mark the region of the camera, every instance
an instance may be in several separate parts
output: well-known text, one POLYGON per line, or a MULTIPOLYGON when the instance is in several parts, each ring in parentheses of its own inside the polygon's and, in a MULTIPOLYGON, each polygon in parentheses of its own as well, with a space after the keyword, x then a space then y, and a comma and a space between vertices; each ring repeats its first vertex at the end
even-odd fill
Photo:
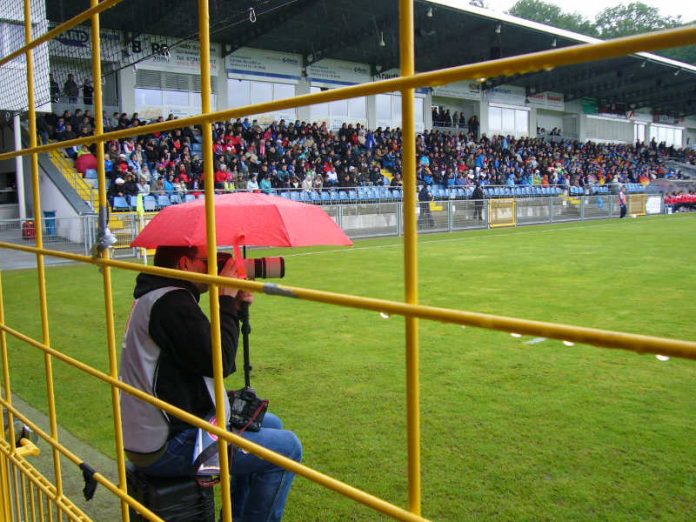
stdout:
POLYGON ((231 426, 239 430, 255 432, 260 430, 261 424, 267 410, 269 401, 258 398, 253 388, 247 386, 239 390, 230 390, 226 392, 228 396, 231 408, 230 422, 231 426))
MULTIPOLYGON (((251 258, 243 260, 246 269, 247 275, 250 279, 281 278, 285 277, 285 261, 283 257, 264 257, 260 258, 251 258)), ((217 261, 218 265, 218 275, 227 261, 232 255, 228 253, 218 253, 217 261)))

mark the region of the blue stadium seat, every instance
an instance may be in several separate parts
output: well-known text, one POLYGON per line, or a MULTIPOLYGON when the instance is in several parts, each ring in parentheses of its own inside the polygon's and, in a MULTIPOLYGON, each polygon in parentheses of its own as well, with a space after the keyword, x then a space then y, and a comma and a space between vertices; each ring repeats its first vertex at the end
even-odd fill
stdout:
POLYGON ((191 194, 185 194, 184 198, 184 202, 188 203, 189 202, 193 201, 196 199, 195 195, 191 194))
POLYGON ((330 200, 330 194, 326 191, 322 191, 321 194, 321 201, 324 202, 329 202, 330 200))
POLYGON ((164 208, 170 205, 172 203, 167 195, 158 195, 157 198, 157 206, 160 208, 164 208))
POLYGON ((174 194, 170 195, 170 200, 171 204, 178 204, 182 202, 181 196, 178 194, 174 194))
POLYGON ((157 210, 156 200, 153 196, 147 195, 149 196, 144 196, 143 201, 143 206, 145 211, 148 212, 152 212, 157 210))
POLYGON ((97 180, 98 178, 98 174, 96 169, 87 169, 85 173, 85 178, 88 179, 93 180, 97 180))
POLYGON ((135 209, 137 208, 137 203, 138 197, 136 196, 128 196, 128 201, 130 208, 135 209))
POLYGON ((131 210, 131 208, 127 201, 125 197, 119 196, 115 196, 114 199, 113 206, 113 210, 116 211, 127 211, 131 210))

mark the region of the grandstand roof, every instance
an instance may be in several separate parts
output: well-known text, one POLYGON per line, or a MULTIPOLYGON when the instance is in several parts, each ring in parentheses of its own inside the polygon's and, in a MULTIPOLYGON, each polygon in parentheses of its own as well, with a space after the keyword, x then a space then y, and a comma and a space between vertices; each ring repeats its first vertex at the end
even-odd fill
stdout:
MULTIPOLYGON (((398 0, 210 0, 211 39, 221 43, 225 54, 244 46, 301 54, 307 66, 325 57, 369 64, 376 73, 399 67, 398 22, 398 0), (255 23, 250 22, 250 7, 254 7, 255 23)), ((416 70, 424 71, 529 53, 551 48, 597 41, 593 38, 468 5, 463 0, 415 0, 416 70)), ((505 78, 491 78, 483 87, 490 88, 503 83, 524 86, 528 93, 551 91, 564 93, 566 101, 587 97, 596 98, 600 106, 615 104, 617 111, 652 107, 655 112, 682 117, 696 114, 696 67, 648 53, 639 53, 626 57, 558 68, 554 70, 505 78)), ((156 33, 172 37, 194 37, 197 32, 197 0, 125 0, 102 16, 102 27, 124 31, 128 35, 156 33)), ((47 16, 51 22, 63 22, 89 6, 89 0, 60 0, 47 3, 47 16)))

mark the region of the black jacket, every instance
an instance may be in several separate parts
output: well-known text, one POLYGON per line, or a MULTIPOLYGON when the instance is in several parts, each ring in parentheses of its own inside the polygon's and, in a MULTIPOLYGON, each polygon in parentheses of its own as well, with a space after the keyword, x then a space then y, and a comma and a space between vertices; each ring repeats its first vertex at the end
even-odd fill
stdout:
MULTIPOLYGON (((213 377, 211 337, 209 321, 198 304, 200 293, 194 285, 187 281, 139 273, 134 294, 135 299, 153 290, 168 286, 180 287, 182 289, 166 293, 152 307, 149 325, 149 334, 161 350, 154 386, 154 390, 157 397, 195 415, 203 418, 214 409, 202 376, 213 377)), ((239 324, 236 299, 229 296, 219 296, 220 311, 223 376, 227 376, 235 371, 235 359, 239 335, 239 324)), ((170 423, 170 437, 192 426, 172 416, 170 423)))

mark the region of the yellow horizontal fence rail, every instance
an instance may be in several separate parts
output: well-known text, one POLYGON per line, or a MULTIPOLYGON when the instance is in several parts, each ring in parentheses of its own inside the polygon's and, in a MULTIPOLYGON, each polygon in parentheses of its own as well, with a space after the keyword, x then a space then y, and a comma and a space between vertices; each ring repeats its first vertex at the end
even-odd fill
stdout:
MULTIPOLYGON (((33 497, 34 487, 50 501, 54 502, 59 509, 71 520, 84 521, 91 519, 67 498, 57 494, 55 486, 51 483, 23 458, 14 453, 7 442, 1 441, 0 446, 0 459, 6 459, 14 471, 20 472, 22 476, 21 493, 22 491, 21 502, 18 493, 8 507, 9 511, 14 509, 15 520, 36 520, 36 511, 41 511, 33 497), (25 480, 29 480, 31 494, 27 495, 25 480), (25 516, 21 518, 16 511, 24 512, 25 516), (26 513, 33 513, 34 516, 27 517, 26 513)), ((38 518, 43 521, 43 516, 38 518)), ((11 517, 6 520, 13 520, 11 517)))
MULTIPOLYGON (((399 520, 422 521, 421 506, 418 320, 424 319, 577 342, 602 347, 696 359, 696 342, 617 332, 422 305, 418 301, 415 153, 413 94, 415 88, 440 85, 463 80, 477 80, 552 69, 556 67, 618 57, 636 52, 696 44, 696 26, 534 53, 521 56, 415 74, 413 35, 413 0, 399 0, 401 77, 216 112, 211 111, 209 62, 210 54, 208 0, 198 0, 201 48, 202 114, 147 126, 146 131, 153 133, 201 123, 204 142, 206 213, 208 238, 215 234, 215 206, 212 165, 212 123, 259 113, 397 91, 402 93, 404 148, 404 302, 378 299, 268 283, 220 277, 217 273, 215 241, 208 241, 209 274, 198 274, 111 259, 108 249, 98 258, 48 249, 43 246, 37 155, 76 145, 96 143, 133 136, 131 129, 103 133, 101 82, 95 81, 95 136, 37 146, 36 133, 32 50, 79 24, 91 20, 92 34, 100 34, 99 15, 122 0, 90 0, 90 8, 40 37, 32 39, 31 0, 24 0, 26 46, 0 59, 0 67, 23 54, 27 57, 27 78, 31 143, 28 149, 0 154, 0 161, 31 154, 34 204, 38 219, 36 247, 0 242, 0 248, 32 253, 37 256, 42 327, 42 341, 34 339, 5 324, 1 278, 0 283, 0 335, 5 393, 0 399, 0 408, 28 426, 52 448, 56 483, 52 484, 29 464, 15 444, 12 421, 8 440, 0 434, 0 518, 19 520, 19 514, 10 507, 10 481, 14 484, 15 502, 19 511, 19 489, 23 494, 23 513, 35 519, 35 500, 38 496, 39 520, 44 520, 43 498, 51 521, 54 506, 60 519, 89 520, 63 495, 60 462, 61 455, 77 466, 83 461, 58 440, 54 399, 52 359, 65 363, 108 385, 111 389, 118 474, 118 485, 97 471, 93 478, 121 501, 122 519, 128 521, 128 507, 134 508, 150 520, 161 519, 127 494, 118 393, 128 393, 218 437, 222 472, 222 518, 232 520, 226 446, 232 444, 375 510, 399 520), (230 286, 265 294, 405 316, 406 320, 406 395, 408 438, 408 511, 249 441, 119 381, 117 364, 111 274, 113 268, 178 278, 210 285, 210 308, 216 402, 222 419, 223 389, 218 299, 218 286, 230 286), (102 267, 109 370, 108 374, 56 350, 50 340, 45 278, 44 255, 102 267), (6 334, 43 352, 49 405, 50 431, 43 430, 13 405, 6 334)), ((98 201, 101 208, 107 207, 103 147, 98 147, 98 201)), ((95 79, 101 77, 99 37, 93 40, 92 72, 95 79)))
MULTIPOLYGON (((273 296, 296 298, 317 302, 392 314, 490 329, 578 342, 599 347, 623 349, 640 353, 660 354, 696 360, 696 342, 553 323, 423 305, 412 305, 403 302, 343 294, 311 289, 201 274, 185 273, 176 270, 116 260, 95 259, 83 255, 45 249, 41 249, 40 253, 74 261, 129 270, 221 286, 229 286, 273 296)), ((36 253, 38 248, 1 242, 0 247, 36 253)))
POLYGON ((32 40, 24 46, 4 57, 0 58, 0 67, 20 56, 44 43, 47 43, 63 33, 88 20, 92 15, 100 13, 122 2, 124 0, 102 0, 97 6, 84 11, 78 15, 42 35, 32 40))
MULTIPOLYGON (((296 473, 315 482, 397 519, 407 521, 418 521, 425 520, 360 490, 280 455, 217 426, 122 382, 115 378, 91 367, 3 324, 0 324, 1 330, 53 357, 109 384, 113 387, 128 393, 169 413, 192 425, 203 428, 207 431, 247 451, 296 473)), ((31 428, 40 436, 74 463, 78 465, 82 460, 31 421, 2 398, 0 403, 31 428)), ((95 479, 131 505, 140 509, 141 505, 126 496, 109 480, 97 473, 95 479)))

